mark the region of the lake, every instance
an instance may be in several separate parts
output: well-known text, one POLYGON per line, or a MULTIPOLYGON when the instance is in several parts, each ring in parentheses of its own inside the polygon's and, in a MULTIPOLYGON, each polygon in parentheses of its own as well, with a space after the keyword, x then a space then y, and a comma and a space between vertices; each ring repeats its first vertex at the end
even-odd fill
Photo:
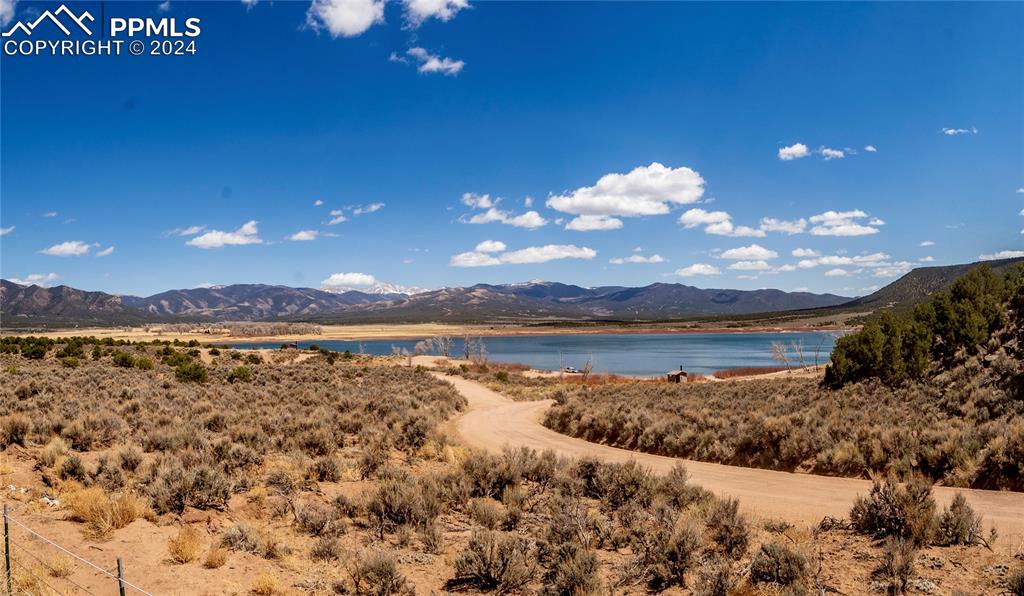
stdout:
MULTIPOLYGON (((536 369, 557 370, 560 364, 582 368, 591 357, 594 371, 632 376, 654 376, 683 367, 685 371, 706 374, 731 368, 781 366, 772 357, 772 342, 782 342, 789 347, 790 357, 797 363, 792 345, 803 344, 806 364, 814 364, 817 349, 819 363, 825 363, 834 345, 835 332, 768 332, 764 333, 682 333, 660 334, 574 334, 531 336, 492 336, 483 338, 488 358, 493 361, 524 364, 536 369)), ((312 344, 335 351, 384 355, 392 354, 395 347, 411 351, 418 340, 373 340, 359 341, 324 340, 298 343, 303 350, 312 344)), ((279 348, 282 342, 251 342, 232 344, 238 348, 279 348)), ((459 358, 463 353, 463 340, 457 337, 451 355, 459 358)))

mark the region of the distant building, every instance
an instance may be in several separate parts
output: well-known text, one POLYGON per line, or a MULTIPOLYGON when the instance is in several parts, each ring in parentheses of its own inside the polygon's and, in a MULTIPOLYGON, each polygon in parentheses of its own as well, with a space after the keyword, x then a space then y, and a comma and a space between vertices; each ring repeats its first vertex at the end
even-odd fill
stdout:
POLYGON ((681 365, 678 371, 670 371, 666 373, 666 380, 671 383, 680 383, 689 376, 683 369, 681 365))

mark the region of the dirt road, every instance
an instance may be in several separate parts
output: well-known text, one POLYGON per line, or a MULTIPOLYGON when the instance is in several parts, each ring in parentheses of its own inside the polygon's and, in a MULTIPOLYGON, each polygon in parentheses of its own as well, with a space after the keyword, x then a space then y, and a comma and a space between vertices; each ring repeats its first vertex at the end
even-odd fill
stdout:
MULTIPOLYGON (((749 514, 765 518, 782 518, 795 523, 815 524, 825 516, 846 517, 857 494, 867 494, 872 484, 866 480, 831 477, 738 467, 646 454, 593 443, 556 433, 539 422, 552 401, 515 402, 475 382, 459 377, 434 373, 437 377, 454 385, 469 401, 467 412, 453 422, 455 430, 468 445, 498 452, 505 446, 526 446, 538 450, 551 449, 567 457, 595 456, 610 462, 625 462, 632 459, 658 473, 663 473, 677 463, 684 463, 693 481, 720 496, 738 497, 749 514)), ((1024 493, 987 491, 935 487, 935 497, 940 508, 950 502, 957 491, 963 492, 974 509, 982 515, 985 532, 993 524, 999 532, 998 548, 1012 550, 1020 547, 1024 538, 1024 493)))

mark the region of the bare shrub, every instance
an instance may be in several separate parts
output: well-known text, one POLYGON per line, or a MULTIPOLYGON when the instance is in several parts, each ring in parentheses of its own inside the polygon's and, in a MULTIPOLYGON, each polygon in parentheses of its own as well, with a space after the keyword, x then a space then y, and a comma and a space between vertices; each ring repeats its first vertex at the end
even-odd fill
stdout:
POLYGON ((885 584, 888 594, 894 595, 907 593, 910 581, 914 575, 914 563, 917 556, 917 552, 912 541, 898 538, 888 538, 884 547, 882 561, 874 571, 874 575, 877 579, 885 584))
POLYGON ((786 586, 796 584, 804 580, 808 572, 808 564, 805 556, 780 543, 773 542, 763 544, 752 560, 750 574, 751 583, 774 583, 786 586))
POLYGON ((473 532, 466 548, 455 559, 455 578, 449 584, 453 586, 468 585, 480 590, 490 590, 505 593, 521 589, 531 581, 535 573, 536 565, 530 553, 527 541, 515 535, 486 530, 473 532))
POLYGON ((850 516, 854 529, 877 539, 892 537, 910 541, 915 546, 928 543, 933 535, 936 523, 935 512, 935 504, 930 484, 921 477, 914 477, 903 486, 891 479, 881 483, 875 482, 867 498, 858 496, 851 511, 850 516))
POLYGON ((736 561, 746 552, 749 541, 749 532, 745 518, 738 512, 739 500, 732 498, 716 501, 708 513, 706 523, 709 537, 720 547, 725 554, 736 561))
POLYGON ((243 552, 256 553, 260 547, 258 534, 252 527, 244 523, 238 523, 225 531, 222 535, 220 542, 222 546, 231 550, 243 552))
POLYGON ((423 545, 424 551, 431 554, 439 554, 443 550, 445 542, 445 534, 441 527, 435 523, 429 523, 419 531, 419 536, 420 540, 423 545))
POLYGON ((25 446, 25 439, 31 430, 32 426, 30 419, 26 416, 19 414, 13 414, 0 418, 0 448, 15 444, 25 446))
POLYGON ((394 554, 378 551, 361 552, 350 565, 348 571, 352 581, 354 594, 361 595, 388 596, 394 594, 412 593, 412 589, 404 576, 398 569, 394 554))
POLYGON ((1007 578, 1006 583, 1007 591, 1013 596, 1024 596, 1024 566, 1018 566, 1018 568, 1010 573, 1007 578))
POLYGON ((731 563, 727 558, 715 557, 703 565, 700 570, 693 594, 697 596, 728 596, 733 590, 739 579, 731 563))
POLYGON ((489 498, 477 498, 470 501, 469 512, 472 519, 480 525, 489 530, 495 530, 501 525, 504 518, 504 511, 500 504, 489 498))
POLYGON ((594 553, 576 544, 567 543, 559 546, 554 554, 552 564, 543 577, 544 588, 539 592, 543 596, 560 596, 564 595, 585 596, 599 593, 603 584, 598 573, 599 567, 599 561, 594 553))
POLYGON ((340 542, 336 538, 330 537, 321 537, 314 545, 311 550, 310 556, 315 560, 322 561, 336 561, 342 558, 343 550, 340 542))

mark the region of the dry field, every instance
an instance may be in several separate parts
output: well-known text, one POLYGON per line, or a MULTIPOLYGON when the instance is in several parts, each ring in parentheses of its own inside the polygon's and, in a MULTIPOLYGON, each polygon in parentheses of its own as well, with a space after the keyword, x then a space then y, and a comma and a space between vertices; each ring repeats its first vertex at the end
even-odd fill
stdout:
POLYGON ((935 510, 926 489, 883 487, 849 520, 826 520, 813 527, 794 527, 782 520, 745 518, 731 500, 716 498, 688 482, 682 467, 660 478, 635 465, 563 460, 552 454, 518 450, 492 455, 470 451, 440 430, 465 404, 452 387, 421 369, 398 366, 398 361, 322 354, 277 360, 230 350, 205 351, 169 346, 86 346, 80 352, 52 345, 39 360, 14 353, 0 353, 0 480, 11 515, 16 591, 28 594, 113 592, 112 579, 28 533, 28 528, 109 571, 121 556, 128 580, 154 594, 378 594, 466 592, 577 594, 671 593, 700 594, 863 593, 908 590, 933 593, 1022 593, 1024 578, 1010 548, 989 549, 970 512, 935 510))

